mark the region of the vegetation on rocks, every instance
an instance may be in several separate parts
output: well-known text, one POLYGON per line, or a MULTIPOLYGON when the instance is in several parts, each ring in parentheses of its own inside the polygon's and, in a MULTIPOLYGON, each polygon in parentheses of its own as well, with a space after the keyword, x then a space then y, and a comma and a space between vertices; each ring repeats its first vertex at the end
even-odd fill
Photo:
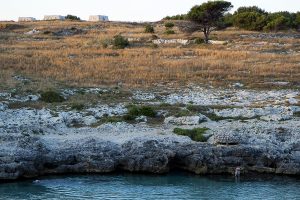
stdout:
POLYGON ((207 138, 202 134, 205 134, 206 131, 210 129, 206 128, 200 128, 188 129, 176 128, 172 131, 176 134, 179 135, 186 136, 190 137, 193 141, 202 142, 206 142, 207 140, 207 138))
POLYGON ((130 105, 128 108, 128 114, 124 116, 124 119, 127 120, 133 120, 137 118, 135 117, 141 116, 152 117, 152 118, 156 117, 157 113, 152 107, 148 106, 142 106, 130 105))
POLYGON ((75 103, 71 105, 71 109, 75 110, 79 110, 79 111, 84 109, 85 105, 81 103, 75 103))
POLYGON ((48 103, 62 102, 65 101, 64 97, 61 96, 58 92, 54 91, 45 91, 47 92, 43 92, 39 95, 41 95, 40 100, 48 103))

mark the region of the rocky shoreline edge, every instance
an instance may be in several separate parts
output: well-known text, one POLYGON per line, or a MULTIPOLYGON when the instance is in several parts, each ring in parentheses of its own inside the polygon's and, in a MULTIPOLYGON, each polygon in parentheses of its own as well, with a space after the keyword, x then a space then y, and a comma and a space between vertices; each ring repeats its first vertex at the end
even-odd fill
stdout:
POLYGON ((300 176, 300 94, 298 90, 273 90, 223 89, 198 87, 194 86, 181 91, 165 90, 154 92, 132 91, 125 91, 118 89, 105 90, 100 88, 72 89, 65 89, 55 93, 64 102, 48 103, 40 95, 28 94, 22 96, 7 92, 0 93, 0 181, 39 177, 45 175, 95 173, 108 173, 118 171, 125 171, 137 173, 144 173, 163 174, 175 170, 182 170, 197 174, 233 174, 237 166, 242 169, 241 174, 257 173, 300 176), (85 98, 94 99, 89 101, 85 98))
POLYGON ((297 149, 290 152, 282 152, 269 149, 265 146, 233 145, 222 145, 216 146, 211 144, 191 142, 187 143, 179 143, 175 141, 164 142, 150 139, 141 141, 133 140, 120 145, 116 143, 94 138, 87 138, 70 141, 57 140, 55 145, 47 145, 46 140, 37 137, 27 136, 19 136, 21 137, 9 138, 10 142, 16 142, 15 148, 11 148, 10 152, 1 150, 0 155, 0 181, 15 180, 27 178, 31 178, 46 175, 93 173, 108 173, 118 171, 123 171, 143 173, 163 174, 175 169, 187 171, 197 174, 233 174, 236 167, 239 166, 242 168, 242 173, 261 173, 285 175, 300 175, 300 161, 297 149))

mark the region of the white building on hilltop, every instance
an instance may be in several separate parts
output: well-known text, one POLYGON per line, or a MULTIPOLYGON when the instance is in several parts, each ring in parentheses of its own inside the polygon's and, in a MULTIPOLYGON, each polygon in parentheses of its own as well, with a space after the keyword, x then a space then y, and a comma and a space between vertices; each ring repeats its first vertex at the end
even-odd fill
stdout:
POLYGON ((36 21, 36 19, 32 17, 19 17, 18 20, 20 22, 29 22, 36 21))
POLYGON ((89 21, 109 21, 109 20, 108 16, 100 15, 92 15, 90 16, 89 17, 89 21))
POLYGON ((58 15, 45 15, 44 18, 44 20, 63 20, 66 18, 64 16, 58 15))

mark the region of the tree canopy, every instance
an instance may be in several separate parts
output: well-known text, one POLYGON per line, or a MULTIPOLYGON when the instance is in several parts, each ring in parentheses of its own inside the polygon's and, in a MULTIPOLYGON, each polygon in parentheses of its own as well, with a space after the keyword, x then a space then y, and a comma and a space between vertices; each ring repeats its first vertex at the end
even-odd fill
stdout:
POLYGON ((200 5, 194 6, 187 14, 168 17, 165 18, 165 20, 189 20, 191 24, 192 22, 197 24, 197 26, 192 25, 189 31, 201 30, 205 33, 206 42, 208 39, 209 33, 216 28, 224 28, 232 26, 247 30, 256 31, 278 31, 292 29, 300 30, 300 12, 294 13, 285 11, 283 12, 268 12, 256 6, 244 6, 239 8, 232 14, 227 12, 233 7, 230 2, 222 1, 209 1, 200 5))
POLYGON ((194 22, 198 24, 205 37, 205 42, 208 43, 210 33, 217 27, 218 27, 222 20, 226 12, 227 12, 233 7, 231 3, 226 1, 208 1, 208 2, 195 6, 191 9, 187 15, 187 19, 194 22))

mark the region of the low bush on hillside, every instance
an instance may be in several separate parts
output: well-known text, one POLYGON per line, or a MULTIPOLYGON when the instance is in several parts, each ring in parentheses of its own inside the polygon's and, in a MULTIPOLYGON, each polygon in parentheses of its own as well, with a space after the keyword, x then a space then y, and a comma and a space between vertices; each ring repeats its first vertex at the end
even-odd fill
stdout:
POLYGON ((202 134, 205 134, 206 131, 210 129, 206 128, 202 128, 186 129, 176 128, 172 131, 176 134, 179 135, 186 136, 190 137, 193 141, 202 142, 206 142, 207 140, 207 138, 202 134))
POLYGON ((82 20, 80 18, 74 15, 68 15, 64 18, 67 20, 78 21, 82 20))
POLYGON ((64 97, 61 96, 58 92, 54 91, 45 91, 47 92, 42 92, 41 95, 40 100, 48 103, 61 102, 65 101, 64 97))
POLYGON ((167 30, 166 29, 165 34, 170 35, 171 34, 175 34, 175 31, 173 30, 167 30))
POLYGON ((127 47, 128 45, 129 47, 129 43, 128 39, 127 39, 120 35, 116 35, 113 39, 112 43, 114 48, 119 49, 123 49, 127 47))
POLYGON ((155 31, 153 26, 149 24, 148 23, 145 27, 145 28, 144 32, 147 33, 154 33, 155 31))
POLYGON ((168 28, 173 28, 175 26, 174 23, 170 22, 166 22, 168 23, 165 23, 165 27, 168 28))

